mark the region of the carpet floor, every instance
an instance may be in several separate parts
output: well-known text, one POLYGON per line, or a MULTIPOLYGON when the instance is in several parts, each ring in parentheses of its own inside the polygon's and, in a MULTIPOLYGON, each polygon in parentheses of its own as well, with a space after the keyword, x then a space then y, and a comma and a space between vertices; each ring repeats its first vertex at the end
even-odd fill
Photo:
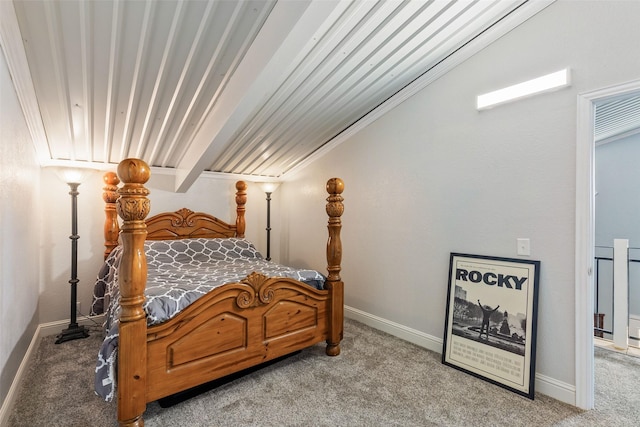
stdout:
MULTIPOLYGON (((156 402, 150 403, 144 416, 146 426, 403 426, 554 426, 637 426, 640 419, 640 389, 637 382, 640 372, 640 359, 606 350, 596 348, 596 409, 585 412, 539 393, 531 400, 442 364, 440 354, 429 351, 347 318, 341 356, 333 358, 324 355, 324 345, 317 345, 279 362, 164 409, 156 402)), ((100 427, 116 425, 116 404, 103 401, 93 393, 93 374, 96 355, 101 339, 100 329, 94 326, 90 338, 54 345, 55 337, 43 337, 25 376, 9 418, 9 427, 28 426, 100 427)))

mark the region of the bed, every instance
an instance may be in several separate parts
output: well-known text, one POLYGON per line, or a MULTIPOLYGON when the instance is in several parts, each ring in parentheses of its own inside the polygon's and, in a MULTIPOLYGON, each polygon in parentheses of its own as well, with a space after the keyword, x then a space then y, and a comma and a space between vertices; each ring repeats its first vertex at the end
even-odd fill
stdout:
POLYGON ((327 182, 328 195, 326 209, 328 215, 327 270, 321 290, 294 278, 273 276, 269 271, 253 271, 242 279, 216 287, 196 300, 170 319, 157 324, 148 325, 149 316, 143 307, 147 282, 147 258, 145 251, 151 241, 170 248, 172 241, 201 243, 203 239, 246 247, 244 242, 245 224, 246 183, 239 181, 236 185, 236 220, 232 225, 211 215, 183 209, 146 218, 150 210, 149 192, 144 185, 150 177, 150 169, 141 159, 125 159, 118 165, 117 173, 106 173, 103 197, 105 204, 105 260, 116 250, 120 250, 118 271, 119 293, 119 317, 117 351, 117 400, 118 422, 123 426, 144 426, 143 415, 147 403, 259 365, 322 342, 326 342, 326 355, 338 356, 343 332, 343 283, 340 276, 342 253, 340 234, 344 183, 336 177, 327 182), (122 219, 121 227, 117 215, 122 219))

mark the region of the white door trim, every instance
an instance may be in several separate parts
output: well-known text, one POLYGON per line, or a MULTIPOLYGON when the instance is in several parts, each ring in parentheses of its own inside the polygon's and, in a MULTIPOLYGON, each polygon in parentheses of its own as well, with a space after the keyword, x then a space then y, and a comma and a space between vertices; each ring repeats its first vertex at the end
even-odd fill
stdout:
POLYGON ((592 409, 594 405, 594 371, 593 338, 594 287, 593 270, 595 236, 594 215, 594 198, 595 190, 594 181, 595 160, 594 128, 595 108, 597 102, 640 90, 640 79, 578 95, 577 108, 576 178, 576 230, 575 289, 576 321, 575 328, 576 406, 583 409, 592 409))

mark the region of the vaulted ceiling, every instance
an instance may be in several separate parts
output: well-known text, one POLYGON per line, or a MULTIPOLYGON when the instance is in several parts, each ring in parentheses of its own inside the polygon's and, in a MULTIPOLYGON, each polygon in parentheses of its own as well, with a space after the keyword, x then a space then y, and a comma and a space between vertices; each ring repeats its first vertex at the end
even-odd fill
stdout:
POLYGON ((551 1, 512 0, 404 1, 257 0, 253 1, 16 0, 2 3, 2 40, 9 67, 42 165, 50 163, 110 167, 127 157, 140 157, 153 167, 174 170, 176 191, 186 191, 202 172, 277 178, 296 171, 463 60, 547 6, 551 1))
POLYGON ((633 135, 640 133, 640 92, 636 92, 616 97, 613 99, 604 101, 596 105, 595 111, 594 132, 594 137, 596 145, 600 145, 633 135))

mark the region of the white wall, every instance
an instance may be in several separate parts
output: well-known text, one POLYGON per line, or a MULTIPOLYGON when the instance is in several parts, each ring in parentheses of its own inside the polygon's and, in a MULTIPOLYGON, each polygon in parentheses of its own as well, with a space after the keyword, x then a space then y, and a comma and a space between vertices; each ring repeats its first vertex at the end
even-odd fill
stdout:
MULTIPOLYGON (((640 225, 637 220, 640 216, 640 168, 637 163, 640 158, 640 133, 596 147, 595 166, 595 178, 597 195, 595 199, 595 240, 597 246, 613 247, 613 239, 628 239, 630 248, 630 258, 640 260, 640 225)), ((601 261, 601 294, 599 311, 605 314, 605 329, 610 328, 610 322, 613 314, 611 310, 611 285, 612 271, 610 262, 601 261)), ((640 317, 640 264, 631 262, 629 280, 629 313, 640 317)), ((598 248, 595 253, 607 257, 612 257, 612 250, 598 248)))
MULTIPOLYGON (((71 233, 71 202, 68 185, 64 183, 50 170, 43 168, 41 181, 44 210, 43 222, 40 303, 40 323, 69 319, 70 307, 69 289, 71 244, 69 237, 71 233)), ((103 172, 96 171, 78 189, 78 263, 78 300, 81 304, 81 314, 87 314, 90 307, 94 282, 103 259, 104 246, 103 227, 104 222, 103 181, 103 172)), ((173 176, 152 172, 152 176, 146 186, 150 190, 151 210, 149 216, 165 211, 174 211, 186 207, 192 210, 213 213, 223 220, 235 223, 235 179, 200 177, 187 193, 173 193, 173 176)), ((262 251, 264 225, 260 223, 266 205, 262 204, 264 197, 257 185, 249 185, 247 207, 247 238, 255 242, 262 251)))
POLYGON ((574 305, 576 137, 576 94, 639 78, 640 55, 635 55, 640 34, 640 2, 556 2, 315 162, 284 187, 289 224, 282 250, 291 260, 305 259, 319 268, 326 263, 322 246, 327 230, 314 224, 326 224, 322 203, 317 202, 327 178, 339 175, 346 183, 343 223, 345 302, 349 306, 441 339, 443 335, 449 252, 516 257, 516 238, 531 238, 531 259, 541 260, 537 357, 537 373, 570 391, 575 382, 575 314, 574 305), (572 87, 481 112, 474 109, 476 95, 559 70, 569 65, 573 71, 572 87))
POLYGON ((37 316, 40 248, 39 243, 41 205, 39 201, 39 172, 32 141, 22 114, 3 52, 0 56, 0 242, 0 407, 4 401, 20 363, 27 349, 39 321, 37 316))
POLYGON ((615 238, 629 239, 629 245, 640 249, 640 226, 637 221, 640 216, 640 192, 637 187, 640 182, 640 168, 637 163, 640 158, 640 133, 596 147, 595 165, 596 195, 595 203, 596 217, 596 228, 595 237, 596 245, 607 246, 612 246, 615 238))

